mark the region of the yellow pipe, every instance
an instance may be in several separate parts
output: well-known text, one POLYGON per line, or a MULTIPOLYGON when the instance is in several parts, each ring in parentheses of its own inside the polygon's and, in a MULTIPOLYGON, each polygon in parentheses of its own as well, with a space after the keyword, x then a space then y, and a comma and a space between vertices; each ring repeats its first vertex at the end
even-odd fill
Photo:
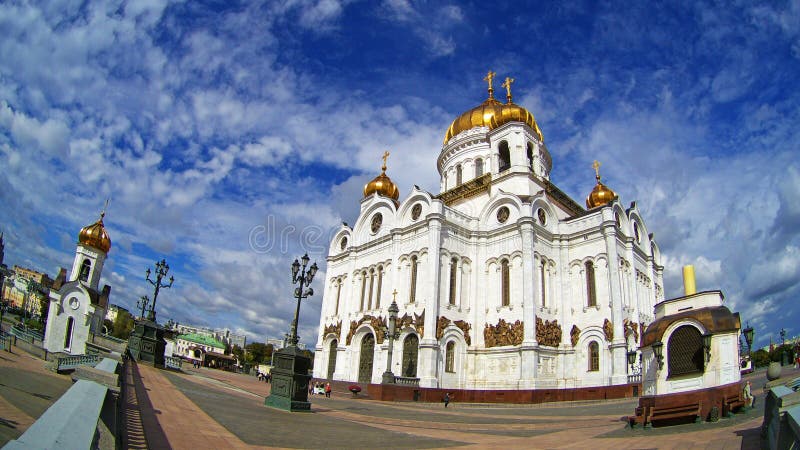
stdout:
POLYGON ((695 274, 693 265, 687 265, 683 267, 684 292, 686 296, 691 295, 696 293, 696 285, 695 274))

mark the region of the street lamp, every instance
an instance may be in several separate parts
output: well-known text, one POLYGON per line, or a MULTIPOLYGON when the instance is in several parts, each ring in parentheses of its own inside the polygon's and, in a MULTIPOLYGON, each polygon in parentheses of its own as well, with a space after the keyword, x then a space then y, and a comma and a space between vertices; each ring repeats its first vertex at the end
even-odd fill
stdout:
POLYGON ((393 300, 388 310, 389 315, 388 318, 388 326, 386 332, 389 341, 388 344, 388 348, 387 367, 382 376, 382 384, 395 384, 395 377, 391 369, 393 349, 393 341, 398 337, 398 333, 396 329, 396 322, 399 310, 395 300, 398 291, 394 290, 393 295, 393 300))
POLYGON ((174 277, 170 276, 169 284, 162 284, 161 279, 166 276, 169 271, 169 266, 163 258, 161 261, 156 263, 156 279, 151 281, 150 276, 151 272, 149 267, 146 271, 146 280, 154 286, 154 294, 151 306, 148 313, 147 320, 155 322, 156 318, 155 309, 157 298, 160 288, 170 288, 174 282, 174 277))
POLYGON ((294 319, 291 326, 290 335, 288 342, 290 346, 296 347, 299 339, 297 332, 301 300, 314 294, 313 289, 309 287, 318 269, 316 262, 306 269, 308 263, 310 259, 306 253, 301 259, 302 263, 302 268, 300 263, 296 258, 292 265, 292 278, 293 284, 299 285, 294 291, 297 304, 294 319))
POLYGON ((149 305, 150 301, 149 297, 146 295, 142 296, 141 296, 139 300, 137 300, 137 308, 141 309, 141 311, 140 318, 144 319, 145 315, 145 313, 147 310, 147 306, 149 305))
POLYGON ((663 369, 663 343, 659 341, 656 342, 651 345, 657 361, 659 370, 663 369))
POLYGON ((748 349, 748 357, 751 356, 751 347, 753 342, 754 334, 754 329, 750 326, 748 321, 746 329, 742 330, 748 349))
POLYGON ((635 349, 631 349, 631 350, 627 352, 627 361, 631 368, 631 375, 638 375, 641 371, 641 366, 638 364, 636 364, 637 351, 635 349))
POLYGON ((786 352, 785 345, 785 340, 787 332, 783 327, 780 331, 780 336, 782 341, 781 348, 781 365, 787 365, 788 363, 788 356, 786 352))

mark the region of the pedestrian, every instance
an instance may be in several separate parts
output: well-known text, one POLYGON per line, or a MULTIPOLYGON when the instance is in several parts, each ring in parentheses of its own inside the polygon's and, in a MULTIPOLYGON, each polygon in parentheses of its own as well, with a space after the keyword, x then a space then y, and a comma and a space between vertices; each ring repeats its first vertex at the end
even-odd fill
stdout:
POLYGON ((746 407, 752 407, 754 399, 752 395, 751 388, 751 382, 748 380, 745 384, 744 388, 743 389, 743 395, 746 407))
POLYGON ((449 392, 445 394, 444 399, 445 408, 447 408, 449 404, 451 397, 450 399, 450 394, 449 392))
POLYGON ((332 389, 330 383, 331 382, 327 382, 325 386, 325 394, 326 398, 330 398, 332 389))

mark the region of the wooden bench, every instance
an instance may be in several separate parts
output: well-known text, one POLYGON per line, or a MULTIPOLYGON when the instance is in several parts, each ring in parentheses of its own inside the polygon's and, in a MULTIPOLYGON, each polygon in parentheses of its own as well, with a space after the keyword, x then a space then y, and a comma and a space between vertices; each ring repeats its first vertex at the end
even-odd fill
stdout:
POLYGON ((647 407, 638 406, 635 410, 635 415, 627 417, 628 425, 630 428, 634 428, 638 424, 644 425, 646 417, 646 413, 647 407))
POLYGON ((723 398, 723 415, 727 417, 731 417, 736 409, 741 408, 745 406, 745 401, 741 392, 740 393, 725 395, 723 398))
POLYGON ((670 419, 684 417, 690 417, 694 416, 696 422, 700 422, 702 402, 694 403, 676 406, 664 407, 656 406, 648 408, 644 425, 651 424, 656 420, 670 419))

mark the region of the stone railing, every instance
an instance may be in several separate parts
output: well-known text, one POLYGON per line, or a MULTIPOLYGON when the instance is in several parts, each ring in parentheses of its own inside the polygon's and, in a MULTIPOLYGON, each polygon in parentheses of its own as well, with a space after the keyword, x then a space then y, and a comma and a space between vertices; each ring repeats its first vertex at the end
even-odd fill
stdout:
POLYGON ((395 384, 401 385, 414 386, 418 386, 419 384, 419 378, 418 378, 395 376, 395 384))
POLYGON ((119 376, 115 374, 120 362, 110 358, 105 358, 93 368, 85 367, 80 368, 81 373, 76 382, 28 428, 24 434, 17 439, 9 442, 2 448, 11 450, 36 448, 43 449, 66 448, 117 448, 119 442, 117 424, 118 399, 116 395, 108 395, 109 391, 115 394, 119 393, 119 376))
MULTIPOLYGON (((779 449, 800 448, 800 393, 784 385, 773 386, 768 392, 765 401, 764 419, 761 427, 762 447, 772 450, 779 449)), ((789 383, 796 383, 798 378, 789 383)))
POLYGON ((73 356, 58 357, 56 367, 57 372, 68 370, 76 369, 77 367, 86 365, 94 367, 99 362, 99 355, 75 355, 73 356))
POLYGON ((166 368, 172 369, 180 371, 182 367, 182 362, 184 361, 180 358, 174 357, 169 357, 165 356, 165 358, 164 363, 166 368))
POLYGON ((631 374, 633 375, 628 375, 628 383, 631 384, 637 384, 642 382, 642 375, 640 374, 631 374))
POLYGON ((10 332, 19 339, 34 345, 42 345, 44 337, 41 333, 30 330, 26 330, 19 328, 16 326, 12 326, 10 332))

